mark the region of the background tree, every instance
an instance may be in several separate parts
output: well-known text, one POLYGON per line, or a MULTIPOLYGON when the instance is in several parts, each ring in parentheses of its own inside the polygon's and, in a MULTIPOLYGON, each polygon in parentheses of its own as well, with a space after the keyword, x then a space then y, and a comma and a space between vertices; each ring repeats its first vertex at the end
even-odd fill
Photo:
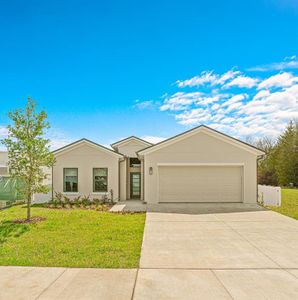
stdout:
POLYGON ((298 186, 298 120, 294 121, 291 121, 286 128, 283 134, 279 137, 276 149, 275 148, 276 164, 276 172, 278 179, 279 185, 286 186, 290 185, 298 186))
POLYGON ((261 184, 270 185, 291 186, 298 187, 298 121, 296 120, 290 122, 283 133, 278 138, 276 142, 270 138, 266 137, 258 140, 255 145, 266 152, 266 157, 260 160, 258 164, 258 183, 261 184))
POLYGON ((274 150, 276 145, 275 141, 271 138, 267 137, 263 137, 256 142, 255 145, 266 153, 266 157, 258 161, 258 183, 260 184, 271 185, 277 185, 278 183, 276 172, 276 168, 275 161, 276 159, 274 150))
POLYGON ((50 127, 48 122, 46 121, 47 115, 45 111, 37 112, 35 102, 28 96, 28 101, 24 109, 18 109, 9 113, 8 115, 13 124, 8 126, 8 137, 1 142, 7 147, 8 153, 10 175, 14 178, 16 178, 22 182, 18 187, 18 192, 24 196, 27 203, 27 221, 30 222, 30 210, 32 199, 34 193, 48 193, 48 187, 43 184, 44 180, 48 175, 44 172, 43 167, 51 167, 54 163, 54 157, 49 148, 49 140, 45 138, 45 130, 50 127))

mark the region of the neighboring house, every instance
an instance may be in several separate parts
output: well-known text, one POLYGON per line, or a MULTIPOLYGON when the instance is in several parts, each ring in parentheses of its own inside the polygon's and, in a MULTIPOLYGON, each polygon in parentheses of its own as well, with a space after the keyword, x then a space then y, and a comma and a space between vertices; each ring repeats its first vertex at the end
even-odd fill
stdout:
POLYGON ((0 151, 0 176, 8 176, 9 173, 8 168, 8 153, 5 151, 0 151))
POLYGON ((11 178, 9 174, 8 161, 8 152, 4 151, 0 151, 0 207, 5 207, 7 203, 11 201, 20 200, 22 197, 17 191, 16 187, 18 182, 18 180, 11 178))
POLYGON ((95 199, 111 193, 115 200, 141 199, 148 203, 188 203, 192 202, 221 203, 232 202, 257 203, 257 159, 266 153, 254 147, 203 125, 154 145, 133 136, 112 144, 113 150, 85 139, 80 140, 55 151, 56 161, 52 173, 53 190, 74 197, 78 195, 89 195, 95 199))

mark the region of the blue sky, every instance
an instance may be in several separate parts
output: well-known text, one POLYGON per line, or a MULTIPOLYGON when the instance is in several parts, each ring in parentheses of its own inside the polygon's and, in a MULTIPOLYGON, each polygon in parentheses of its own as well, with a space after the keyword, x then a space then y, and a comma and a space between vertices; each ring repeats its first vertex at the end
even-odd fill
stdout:
POLYGON ((0 14, 0 34, 2 43, 0 49, 0 83, 1 87, 0 136, 6 136, 5 127, 8 123, 7 112, 25 104, 28 95, 36 100, 40 108, 46 108, 52 128, 49 134, 54 148, 83 137, 106 145, 129 135, 135 135, 155 141, 168 137, 200 124, 205 124, 244 140, 247 136, 278 135, 290 118, 297 117, 298 85, 298 4, 297 0, 205 1, 54 1, 12 1, 1 1, 0 14))

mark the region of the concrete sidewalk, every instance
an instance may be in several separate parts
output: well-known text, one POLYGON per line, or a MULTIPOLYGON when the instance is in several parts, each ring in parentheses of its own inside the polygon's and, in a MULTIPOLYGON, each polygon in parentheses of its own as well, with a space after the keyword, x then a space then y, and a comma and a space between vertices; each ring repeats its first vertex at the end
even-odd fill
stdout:
POLYGON ((133 291, 137 273, 137 269, 95 269, 59 268, 13 267, 0 267, 0 299, 6 300, 37 299, 88 299, 122 299, 124 300, 132 298, 133 291))
POLYGON ((147 213, 144 237, 141 254, 140 269, 84 269, 17 267, 0 267, 0 299, 110 299, 271 299, 298 299, 298 221, 270 211, 253 211, 249 212, 195 214, 167 213, 147 213))

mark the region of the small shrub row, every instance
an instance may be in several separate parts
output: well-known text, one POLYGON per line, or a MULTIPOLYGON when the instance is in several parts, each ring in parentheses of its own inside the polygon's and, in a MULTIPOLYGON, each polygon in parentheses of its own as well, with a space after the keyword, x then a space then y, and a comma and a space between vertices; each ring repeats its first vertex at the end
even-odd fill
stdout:
POLYGON ((96 198, 91 198, 90 195, 84 196, 80 196, 73 198, 71 198, 59 192, 56 192, 54 198, 49 202, 45 204, 46 207, 51 208, 78 208, 93 209, 103 211, 109 210, 110 206, 114 204, 114 201, 110 199, 105 195, 102 199, 96 198))

